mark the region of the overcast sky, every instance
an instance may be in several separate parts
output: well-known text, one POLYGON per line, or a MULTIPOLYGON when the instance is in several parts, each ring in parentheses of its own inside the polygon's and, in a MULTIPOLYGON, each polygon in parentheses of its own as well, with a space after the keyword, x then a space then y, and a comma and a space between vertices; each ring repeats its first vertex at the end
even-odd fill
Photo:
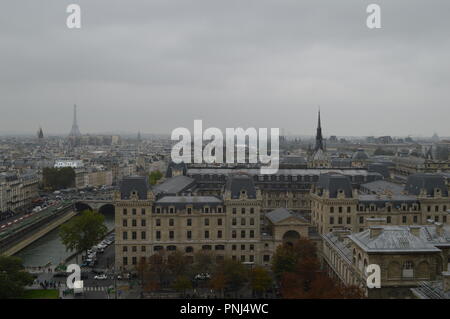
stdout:
POLYGON ((317 107, 321 108, 324 135, 351 136, 361 135, 430 136, 435 132, 442 136, 450 136, 450 1, 378 0, 307 0, 71 0, 2 0, 0 14, 0 132, 35 132, 41 124, 45 133, 70 133, 73 103, 78 105, 79 126, 82 133, 111 132, 169 133, 176 127, 193 128, 193 119, 202 119, 205 127, 280 127, 290 134, 313 135, 316 127, 317 107), (66 25, 66 6, 71 3, 80 4, 82 12, 82 29, 69 30, 66 25), (377 2, 381 7, 382 29, 371 30, 366 27, 366 6, 377 2))

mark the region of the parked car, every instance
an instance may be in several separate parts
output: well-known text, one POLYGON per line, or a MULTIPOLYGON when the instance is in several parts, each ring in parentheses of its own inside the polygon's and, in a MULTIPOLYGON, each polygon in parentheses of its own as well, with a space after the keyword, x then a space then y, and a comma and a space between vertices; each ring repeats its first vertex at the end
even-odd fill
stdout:
POLYGON ((105 280, 107 279, 107 275, 105 274, 100 274, 102 275, 98 275, 94 276, 94 279, 97 280, 105 280))

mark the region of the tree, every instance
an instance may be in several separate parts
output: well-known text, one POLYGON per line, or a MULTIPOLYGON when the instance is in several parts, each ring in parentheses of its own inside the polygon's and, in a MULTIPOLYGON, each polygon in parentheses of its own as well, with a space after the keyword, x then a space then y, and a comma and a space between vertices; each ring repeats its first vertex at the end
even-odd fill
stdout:
POLYGON ((76 216, 66 223, 61 226, 59 233, 62 243, 65 245, 67 250, 72 251, 85 251, 85 252, 102 239, 107 234, 107 228, 104 224, 104 216, 100 213, 88 210, 84 210, 80 215, 76 216))
POLYGON ((58 168, 47 168, 49 167, 43 169, 43 184, 45 188, 53 190, 66 188, 74 186, 75 182, 75 173, 74 169, 70 167, 58 168))
POLYGON ((210 273, 213 271, 215 264, 214 257, 210 252, 204 251, 200 251, 195 254, 194 259, 195 261, 193 265, 193 270, 195 274, 202 273, 210 273))
POLYGON ((183 253, 179 251, 175 251, 168 255, 167 262, 167 264, 168 268, 173 276, 173 277, 186 276, 188 272, 189 264, 189 263, 186 257, 183 253))
POLYGON ((226 278, 224 273, 222 272, 215 272, 212 277, 210 281, 210 288, 214 290, 220 294, 223 298, 223 292, 225 288, 226 284, 226 278))
POLYGON ((24 287, 33 283, 33 279, 32 275, 25 271, 21 259, 17 257, 11 256, 0 256, 0 299, 12 299, 21 298, 24 293, 24 287))
POLYGON ((153 185, 155 185, 158 181, 160 179, 163 177, 163 174, 158 170, 151 172, 149 175, 150 184, 153 185))
POLYGON ((178 276, 172 285, 173 288, 178 291, 183 293, 183 295, 184 297, 187 289, 192 289, 192 283, 190 279, 186 276, 178 276))
POLYGON ((222 274, 218 276, 224 276, 225 280, 225 288, 236 293, 248 282, 248 270, 245 265, 237 261, 229 259, 225 259, 217 265, 215 272, 217 274, 222 274))
POLYGON ((271 287, 272 283, 272 278, 270 274, 265 268, 258 266, 257 266, 250 271, 250 284, 253 291, 260 297, 265 291, 271 287))

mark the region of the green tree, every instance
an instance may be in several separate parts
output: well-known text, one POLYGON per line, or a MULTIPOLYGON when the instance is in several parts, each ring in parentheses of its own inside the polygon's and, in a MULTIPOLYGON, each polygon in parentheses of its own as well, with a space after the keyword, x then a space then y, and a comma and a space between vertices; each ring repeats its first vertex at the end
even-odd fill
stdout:
POLYGON ((70 187, 74 186, 75 182, 75 173, 74 169, 70 167, 58 168, 47 168, 49 167, 43 169, 43 182, 44 188, 52 190, 61 189, 70 187))
POLYGON ((172 286, 176 291, 184 293, 183 294, 184 297, 187 289, 192 289, 192 283, 190 279, 186 276, 178 276, 172 285, 172 286))
POLYGON ((270 274, 265 268, 258 266, 257 266, 250 271, 250 285, 253 291, 259 296, 271 287, 272 283, 272 278, 270 274))
POLYGON ((33 283, 33 279, 32 275, 25 271, 21 259, 17 257, 11 256, 0 256, 0 299, 10 299, 21 298, 23 295, 25 290, 24 287, 33 283))
POLYGON ((174 278, 187 275, 187 274, 189 270, 189 263, 186 257, 182 252, 178 251, 173 251, 175 252, 170 253, 167 258, 167 266, 171 273, 174 278))
POLYGON ((80 215, 76 216, 66 223, 61 226, 59 233, 63 244, 65 245, 67 250, 72 251, 85 251, 85 252, 102 239, 107 234, 107 228, 104 224, 104 216, 100 213, 88 210, 84 210, 80 215))
POLYGON ((158 181, 160 179, 164 176, 163 175, 159 170, 158 170, 151 172, 149 175, 149 180, 151 185, 155 185, 158 181))
POLYGON ((243 288, 248 281, 248 270, 246 266, 239 262, 234 260, 229 259, 225 259, 217 265, 216 270, 214 276, 217 277, 224 276, 225 280, 225 288, 236 293, 242 288, 243 288))

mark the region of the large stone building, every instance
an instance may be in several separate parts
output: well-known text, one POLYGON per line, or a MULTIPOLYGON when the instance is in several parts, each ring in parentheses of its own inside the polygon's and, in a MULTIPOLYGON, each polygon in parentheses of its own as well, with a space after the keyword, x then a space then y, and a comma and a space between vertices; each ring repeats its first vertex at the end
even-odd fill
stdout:
POLYGON ((424 281, 435 281, 448 271, 450 244, 450 227, 437 223, 432 223, 428 225, 414 226, 391 226, 385 225, 385 219, 371 219, 372 225, 364 231, 352 234, 345 230, 336 230, 323 236, 323 245, 322 254, 325 268, 330 276, 336 278, 343 284, 360 286, 369 298, 405 298, 412 297, 411 288, 416 287, 424 281), (380 266, 381 287, 369 289, 366 284, 367 278, 366 267, 372 264, 380 266))
MULTIPOLYGON (((222 196, 202 195, 168 195, 160 192, 164 187, 157 188, 157 196, 148 183, 146 177, 130 177, 123 180, 114 198, 116 227, 116 265, 118 269, 133 269, 140 260, 162 250, 167 252, 180 251, 184 253, 193 261, 196 252, 204 251, 213 252, 218 260, 227 257, 243 262, 269 265, 274 250, 282 241, 292 243, 302 236, 310 236, 309 222, 297 214, 285 209, 276 210, 266 215, 262 213, 262 192, 255 187, 253 179, 245 174, 233 174, 227 177, 222 196)), ((172 187, 171 192, 178 192, 172 187)), ((183 186, 187 181, 181 181, 183 186)))
POLYGON ((0 174, 0 214, 4 212, 13 211, 30 206, 33 200, 39 196, 38 191, 39 181, 37 175, 33 172, 15 173, 17 172, 5 172, 0 174))
POLYGON ((310 197, 311 201, 311 217, 312 223, 321 235, 332 232, 334 228, 344 228, 354 232, 363 231, 367 226, 367 218, 385 218, 390 225, 418 225, 425 224, 430 220, 446 224, 450 222, 448 210, 450 206, 450 199, 444 177, 436 174, 417 174, 409 176, 408 181, 404 189, 400 191, 398 187, 390 186, 387 182, 383 187, 379 188, 362 185, 363 190, 372 189, 372 194, 362 194, 352 187, 350 180, 345 175, 332 173, 321 175, 316 185, 312 188, 310 197))

